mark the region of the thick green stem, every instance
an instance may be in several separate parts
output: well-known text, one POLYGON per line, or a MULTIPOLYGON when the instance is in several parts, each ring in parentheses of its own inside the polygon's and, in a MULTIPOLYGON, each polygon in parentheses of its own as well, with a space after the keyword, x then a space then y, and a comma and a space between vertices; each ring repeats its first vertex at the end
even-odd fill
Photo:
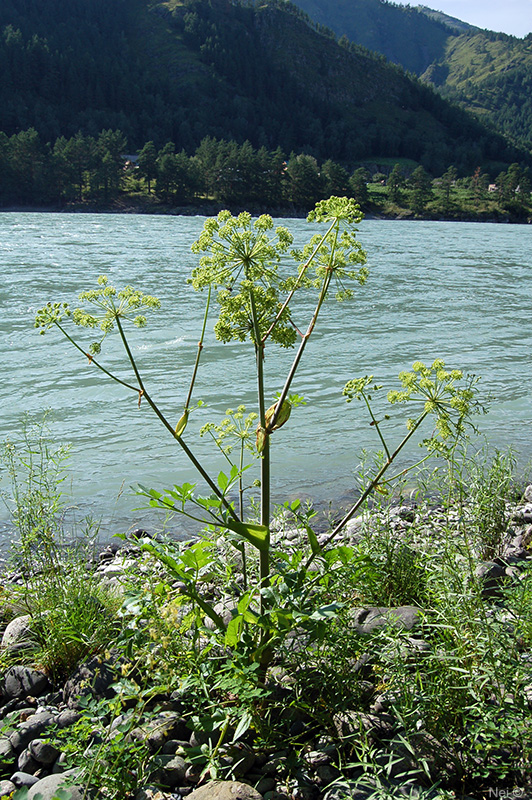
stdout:
MULTIPOLYGON (((258 318, 253 292, 249 294, 254 336, 257 372, 257 383, 259 410, 260 426, 266 433, 261 454, 261 516, 260 521, 268 530, 268 546, 259 551, 259 568, 260 588, 263 589, 269 586, 270 580, 270 552, 269 541, 270 507, 270 437, 266 427, 266 412, 264 392, 264 344, 261 340, 258 318)), ((263 629, 260 635, 259 647, 261 654, 261 662, 259 674, 260 679, 264 681, 271 658, 271 654, 267 645, 269 634, 268 629, 263 629)), ((265 615, 267 609, 262 590, 259 596, 260 612, 261 616, 265 615)))
MULTIPOLYGON (((269 529, 270 521, 270 450, 269 433, 266 429, 266 413, 264 383, 264 345, 261 340, 258 319, 254 297, 251 290, 250 295, 250 301, 255 343, 257 378, 257 384, 260 426, 266 433, 263 449, 261 453, 261 516, 260 523, 269 529)), ((269 586, 269 548, 265 548, 260 554, 260 575, 261 587, 269 586)), ((262 599, 261 595, 261 614, 262 612, 262 599)))
MULTIPOLYGON (((240 519, 244 521, 244 487, 243 482, 244 452, 245 445, 244 442, 244 438, 241 438, 240 453, 239 476, 239 509, 240 519)), ((242 564, 243 586, 244 593, 248 587, 247 572, 246 544, 243 541, 241 546, 242 564)))

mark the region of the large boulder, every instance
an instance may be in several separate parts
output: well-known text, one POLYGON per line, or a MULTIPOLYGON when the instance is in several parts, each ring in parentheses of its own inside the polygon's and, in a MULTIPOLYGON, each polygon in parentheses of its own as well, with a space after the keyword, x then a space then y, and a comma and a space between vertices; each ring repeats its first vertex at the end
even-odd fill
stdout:
POLYGON ((35 640, 32 635, 31 624, 31 615, 24 615, 15 618, 9 622, 4 631, 0 644, 0 649, 13 653, 25 650, 35 648, 35 640))
POLYGON ((10 698, 24 698, 30 696, 36 697, 50 690, 51 686, 46 674, 38 670, 22 665, 15 665, 6 672, 4 680, 4 694, 10 698))

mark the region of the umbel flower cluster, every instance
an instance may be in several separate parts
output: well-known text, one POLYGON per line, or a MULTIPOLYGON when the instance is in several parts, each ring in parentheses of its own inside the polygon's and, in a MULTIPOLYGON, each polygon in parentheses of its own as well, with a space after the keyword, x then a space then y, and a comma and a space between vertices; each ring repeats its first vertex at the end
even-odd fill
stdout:
POLYGON ((54 325, 59 325, 64 317, 71 317, 73 322, 78 326, 91 329, 99 328, 103 333, 101 339, 92 343, 89 348, 89 352, 93 355, 100 354, 102 341, 114 328, 118 320, 130 319, 136 327, 143 328, 146 324, 146 316, 137 312, 141 310, 158 310, 161 306, 159 299, 128 286, 120 290, 109 284, 107 276, 101 275, 98 279, 99 288, 82 292, 79 296, 80 301, 88 302, 91 306, 96 308, 96 313, 91 313, 83 308, 77 308, 72 311, 67 303, 49 303, 36 314, 35 327, 41 328, 41 334, 54 325))

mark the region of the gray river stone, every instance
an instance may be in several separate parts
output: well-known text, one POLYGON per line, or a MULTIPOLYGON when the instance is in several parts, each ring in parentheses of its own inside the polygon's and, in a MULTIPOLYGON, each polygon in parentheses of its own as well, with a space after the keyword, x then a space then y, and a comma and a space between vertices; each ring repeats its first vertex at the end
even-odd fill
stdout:
POLYGON ((242 783, 238 781, 213 781, 197 789, 188 795, 188 800, 263 800, 263 795, 247 784, 242 783))
POLYGON ((28 793, 27 800, 36 800, 39 794, 43 800, 54 800, 57 790, 61 789, 70 794, 70 800, 82 800, 83 796, 83 787, 75 784, 77 770, 70 770, 60 774, 50 775, 37 781, 33 784, 28 793))
POLYGON ((31 787, 39 781, 39 779, 33 775, 26 773, 22 771, 17 771, 11 776, 10 781, 14 784, 16 788, 31 787))
POLYGON ((23 615, 11 620, 6 627, 1 640, 0 648, 12 653, 34 647, 35 643, 31 635, 31 615, 23 615))
POLYGON ((53 723, 54 719, 53 715, 47 711, 31 715, 25 722, 18 726, 17 730, 10 736, 9 740, 13 748, 19 753, 28 746, 30 742, 37 738, 53 723))
POLYGON ((8 737, 4 736, 0 738, 0 766, 4 766, 8 764, 13 763, 16 755, 15 751, 8 737))
POLYGON ((379 607, 357 608, 353 609, 350 614, 355 624, 355 628, 358 633, 362 635, 371 634, 390 625, 394 627, 410 631, 420 624, 422 620, 422 613, 420 609, 413 606, 402 606, 398 607, 379 607))
POLYGON ((33 739, 28 746, 28 752, 39 764, 48 765, 53 764, 60 754, 60 751, 50 743, 37 739, 33 739))
POLYGON ((38 696, 50 690, 51 686, 47 677, 44 673, 26 666, 16 665, 9 669, 6 673, 4 681, 4 690, 6 695, 10 698, 21 698, 29 696, 38 696))

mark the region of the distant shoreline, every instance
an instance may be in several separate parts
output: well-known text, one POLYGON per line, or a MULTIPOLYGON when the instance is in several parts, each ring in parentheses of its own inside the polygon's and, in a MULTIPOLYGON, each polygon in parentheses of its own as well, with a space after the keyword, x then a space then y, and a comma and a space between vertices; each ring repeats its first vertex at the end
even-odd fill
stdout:
MULTIPOLYGON (((234 215, 247 210, 253 215, 268 214, 275 218, 284 218, 305 219, 309 211, 292 207, 278 207, 272 208, 257 206, 233 206, 229 204, 210 202, 179 206, 166 206, 162 204, 139 204, 118 202, 107 205, 82 203, 44 206, 36 205, 14 205, 0 208, 0 213, 54 213, 77 214, 101 214, 114 215, 118 214, 172 216, 215 216, 222 210, 229 209, 234 215)), ((515 218, 498 214, 466 213, 445 216, 428 214, 416 215, 407 211, 395 214, 376 213, 371 209, 363 212, 365 219, 403 221, 480 222, 503 224, 532 224, 532 218, 515 218)))

